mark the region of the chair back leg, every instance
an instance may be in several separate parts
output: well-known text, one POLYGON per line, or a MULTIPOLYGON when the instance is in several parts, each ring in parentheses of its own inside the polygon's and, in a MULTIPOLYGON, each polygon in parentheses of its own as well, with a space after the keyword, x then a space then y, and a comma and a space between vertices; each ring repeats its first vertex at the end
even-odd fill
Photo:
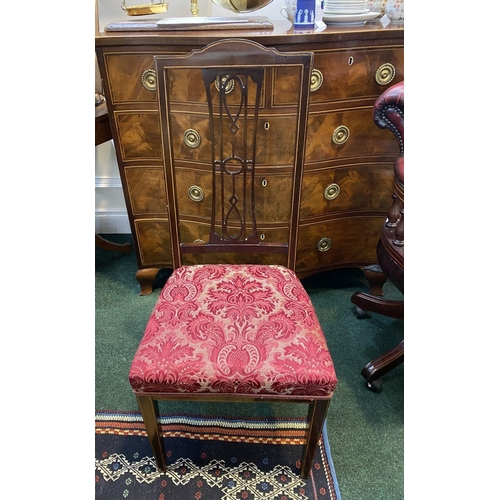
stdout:
POLYGON ((309 426, 307 439, 303 454, 300 477, 304 479, 308 478, 310 473, 314 456, 322 431, 323 426, 327 413, 330 402, 330 398, 326 400, 316 400, 309 405, 308 418, 307 418, 309 426))
POLYGON ((166 461, 160 425, 160 417, 158 409, 158 402, 151 397, 135 395, 136 396, 146 429, 146 432, 152 448, 154 456, 158 469, 162 472, 166 472, 166 461))

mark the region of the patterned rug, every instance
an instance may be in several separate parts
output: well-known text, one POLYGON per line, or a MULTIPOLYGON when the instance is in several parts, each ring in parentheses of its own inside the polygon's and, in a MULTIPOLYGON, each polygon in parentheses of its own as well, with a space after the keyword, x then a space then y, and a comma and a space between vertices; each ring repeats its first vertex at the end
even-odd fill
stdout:
POLYGON ((166 473, 158 472, 140 415, 136 413, 97 412, 95 420, 95 472, 96 500, 281 500, 341 500, 330 452, 325 427, 315 457, 309 480, 299 479, 300 462, 305 436, 305 421, 298 419, 267 420, 249 419, 244 420, 190 416, 164 416, 161 420, 168 465, 166 473))

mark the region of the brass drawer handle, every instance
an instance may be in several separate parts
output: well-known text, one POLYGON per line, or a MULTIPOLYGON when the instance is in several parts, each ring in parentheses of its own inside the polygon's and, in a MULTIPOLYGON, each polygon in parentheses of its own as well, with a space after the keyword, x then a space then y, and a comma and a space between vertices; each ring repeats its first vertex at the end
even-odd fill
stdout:
POLYGON ((144 87, 149 91, 156 91, 156 72, 152 69, 147 69, 147 70, 143 72, 141 80, 144 87))
POLYGON ((310 91, 313 92, 319 89, 321 86, 323 82, 323 76, 320 70, 316 69, 312 70, 311 80, 310 91))
POLYGON ((189 198, 193 201, 198 202, 202 201, 204 198, 204 193, 201 187, 194 185, 188 189, 188 194, 189 198))
POLYGON ((318 242, 316 246, 318 251, 322 252, 326 252, 327 251, 331 248, 332 244, 332 240, 328 238, 324 237, 318 242))
POLYGON ((199 133, 195 130, 193 129, 187 129, 184 134, 184 136, 183 140, 186 145, 191 148, 195 148, 198 147, 201 142, 201 137, 199 133))
POLYGON ((332 135, 332 142, 337 145, 340 145, 345 143, 349 137, 350 133, 350 132, 347 126, 341 125, 335 129, 332 135))
MULTIPOLYGON (((225 86, 224 94, 229 94, 234 88, 235 84, 234 79, 230 79, 228 82, 228 77, 227 75, 223 77, 222 76, 222 81, 225 86)), ((216 78, 214 83, 217 90, 218 91, 220 91, 220 82, 219 77, 216 77, 216 78)))
POLYGON ((200 239, 196 239, 195 238, 194 243, 200 243, 204 244, 205 243, 204 240, 200 239))
POLYGON ((334 199, 338 196, 340 192, 340 187, 335 183, 333 183, 326 187, 326 188, 324 192, 324 198, 329 201, 333 200, 334 199))
POLYGON ((380 66, 377 70, 375 75, 375 79, 378 85, 386 85, 390 83, 394 79, 396 72, 395 67, 389 63, 385 63, 380 66))

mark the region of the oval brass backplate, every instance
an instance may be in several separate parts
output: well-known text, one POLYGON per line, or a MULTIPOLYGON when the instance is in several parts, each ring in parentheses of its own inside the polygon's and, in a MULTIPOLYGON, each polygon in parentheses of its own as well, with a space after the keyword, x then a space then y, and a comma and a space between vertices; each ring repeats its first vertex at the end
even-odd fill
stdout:
POLYGON ((311 83, 310 88, 311 92, 318 90, 321 86, 323 82, 323 75, 320 70, 316 69, 312 69, 311 79, 311 83))
POLYGON ((337 145, 340 145, 345 143, 349 137, 350 133, 350 132, 347 126, 341 125, 335 129, 332 135, 332 142, 337 145))
POLYGON ((153 69, 149 69, 143 72, 141 80, 144 87, 149 91, 156 91, 156 73, 153 69))
MULTIPOLYGON (((225 94, 229 94, 234 88, 235 84, 234 79, 232 79, 228 81, 228 78, 229 77, 225 76, 222 79, 224 85, 225 83, 225 94)), ((220 84, 219 77, 216 77, 214 83, 217 90, 220 91, 220 84)))
POLYGON ((201 142, 201 137, 199 133, 195 130, 193 129, 187 129, 184 134, 184 136, 183 140, 186 145, 191 148, 195 148, 198 147, 201 142))
POLYGON ((201 187, 194 185, 195 186, 191 186, 188 190, 188 195, 190 199, 196 202, 201 202, 204 198, 204 193, 201 187))
POLYGON ((340 192, 340 187, 335 183, 331 184, 325 188, 324 193, 324 198, 329 201, 333 200, 334 199, 338 196, 340 192))
POLYGON ((376 82, 380 85, 386 85, 390 83, 394 78, 396 74, 395 67, 390 63, 385 63, 380 66, 376 71, 375 78, 376 82))
POLYGON ((331 248, 332 244, 332 240, 326 237, 323 237, 317 244, 317 250, 321 252, 325 252, 329 250, 331 248))

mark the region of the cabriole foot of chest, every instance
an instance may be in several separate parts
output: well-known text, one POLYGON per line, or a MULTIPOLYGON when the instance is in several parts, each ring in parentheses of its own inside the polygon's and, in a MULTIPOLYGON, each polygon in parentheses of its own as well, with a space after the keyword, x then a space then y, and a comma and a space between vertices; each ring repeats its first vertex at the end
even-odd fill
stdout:
POLYGON ((369 284, 370 290, 370 294, 378 296, 384 296, 383 287, 387 280, 387 277, 383 273, 379 265, 374 265, 362 268, 362 269, 369 284))
POLYGON ((162 269, 160 268, 148 268, 144 269, 139 269, 136 274, 136 278, 139 283, 141 291, 139 295, 148 295, 152 293, 153 288, 153 284, 159 271, 162 269))

